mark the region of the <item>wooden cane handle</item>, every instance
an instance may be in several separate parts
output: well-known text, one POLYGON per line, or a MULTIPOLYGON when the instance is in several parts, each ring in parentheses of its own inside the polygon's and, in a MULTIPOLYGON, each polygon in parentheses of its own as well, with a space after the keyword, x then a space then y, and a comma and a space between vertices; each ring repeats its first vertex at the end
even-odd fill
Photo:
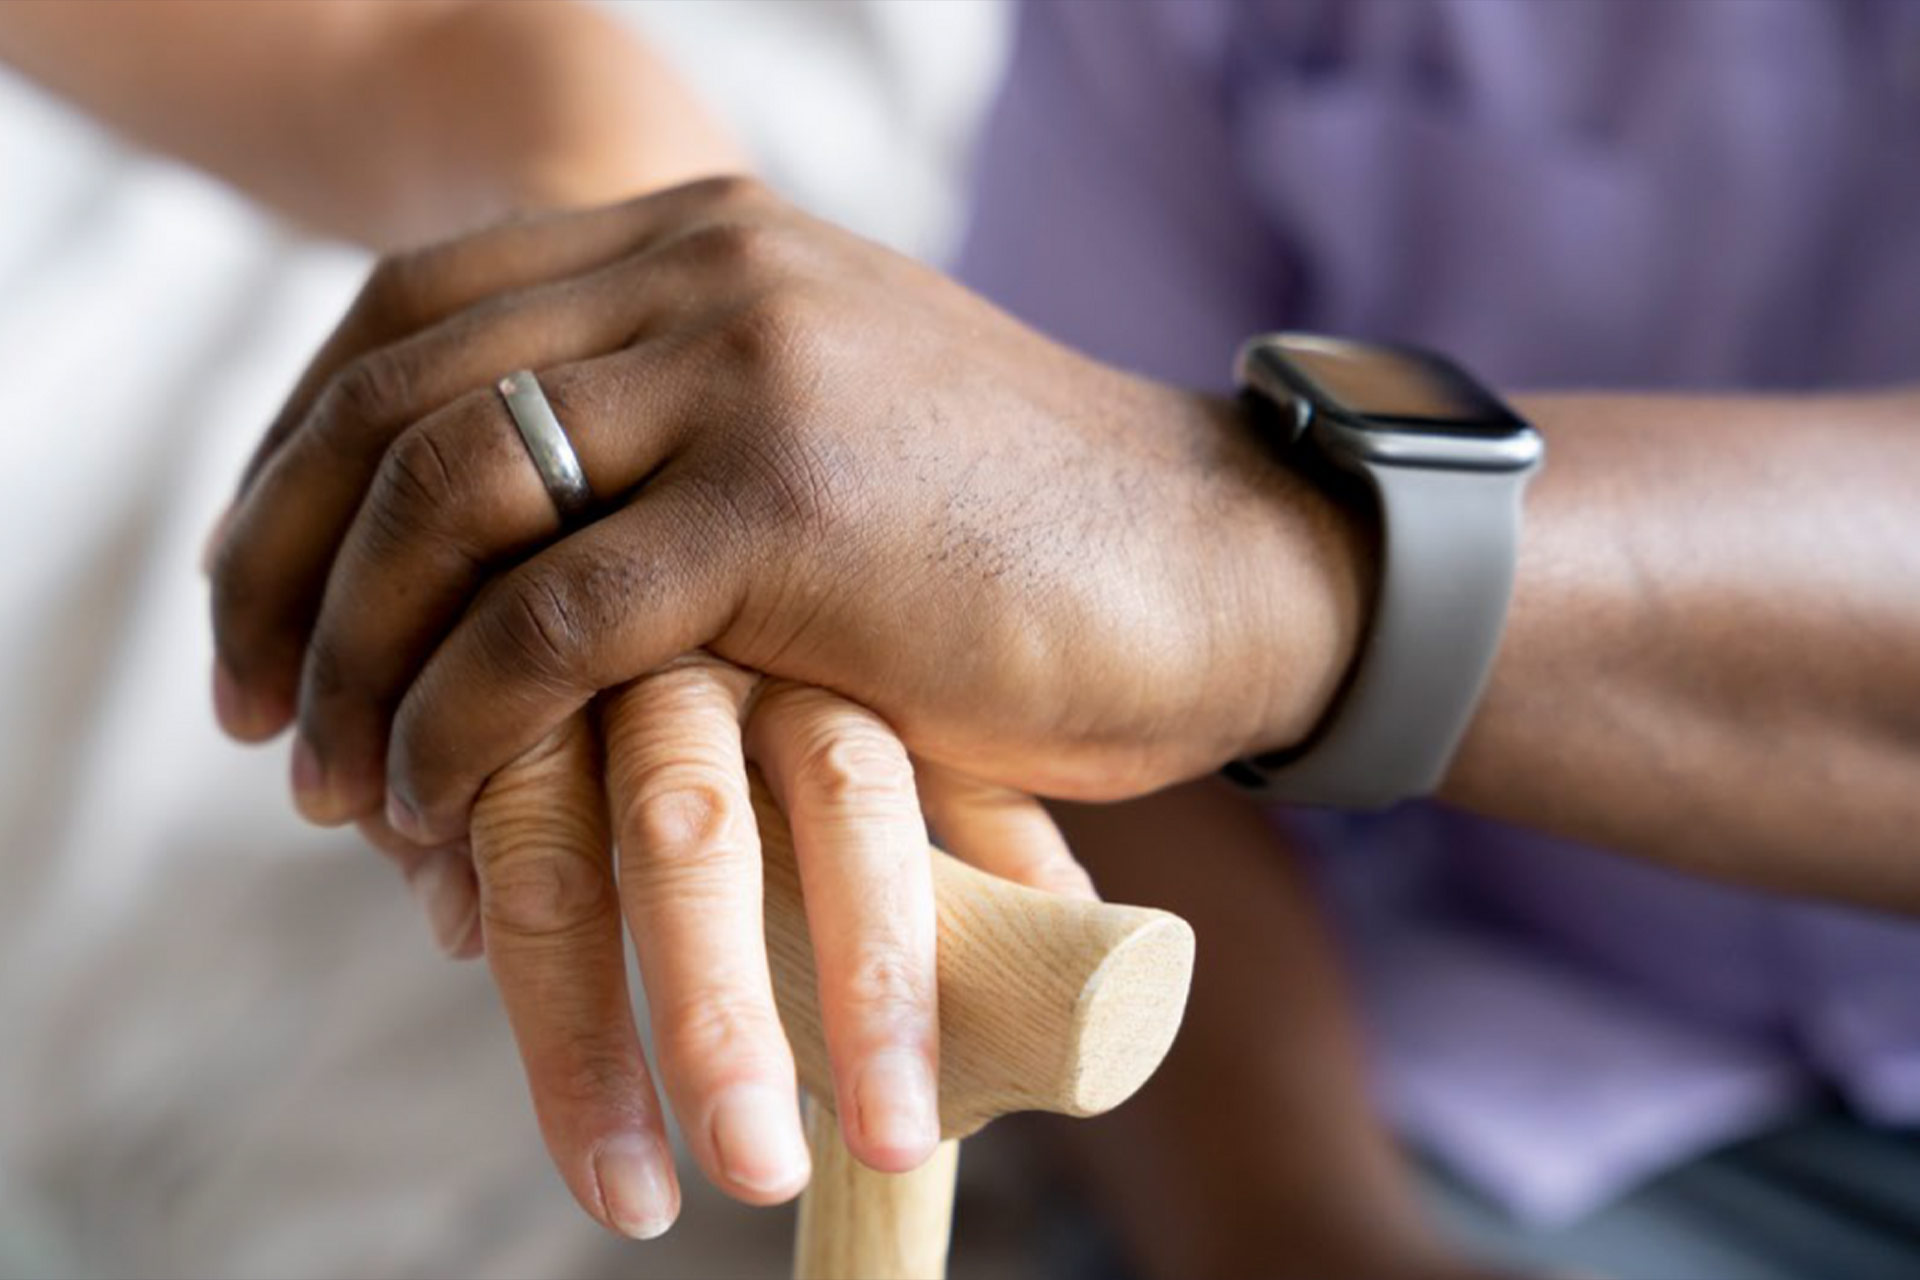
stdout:
POLYGON ((882 1174, 860 1164, 846 1147, 832 1110, 811 1098, 806 1111, 807 1138, 813 1162, 812 1178, 799 1206, 792 1273, 795 1280, 938 1280, 943 1276, 949 1240, 960 1143, 955 1138, 942 1141, 926 1164, 905 1174, 882 1174))
MULTIPOLYGON (((939 1088, 943 1137, 962 1138, 1000 1114, 1035 1109, 1077 1116, 1095 1115, 1124 1101, 1153 1073, 1171 1044, 1184 1009, 1193 960, 1193 931, 1178 917, 1158 910, 1061 898, 991 877, 931 848, 938 916, 939 1088)), ((757 779, 754 800, 763 850, 767 941, 778 1006, 796 1057, 801 1081, 816 1100, 835 1097, 821 1027, 813 958, 788 824, 757 779)))

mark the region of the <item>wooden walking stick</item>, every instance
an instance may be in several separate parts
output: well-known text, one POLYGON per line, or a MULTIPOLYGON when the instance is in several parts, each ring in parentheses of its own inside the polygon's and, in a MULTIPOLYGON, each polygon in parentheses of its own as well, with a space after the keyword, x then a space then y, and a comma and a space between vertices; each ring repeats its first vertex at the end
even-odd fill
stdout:
POLYGON ((1128 1098, 1155 1070, 1171 1044, 1184 1008, 1193 959, 1193 933, 1184 921, 1163 911, 1057 898, 994 878, 931 849, 938 907, 941 1146, 923 1167, 903 1175, 880 1174, 856 1163, 825 1100, 834 1097, 820 1021, 812 954, 787 822, 757 782, 754 796, 765 861, 767 942, 780 1009, 810 1101, 806 1120, 814 1174, 800 1204, 794 1271, 799 1280, 938 1280, 944 1273, 960 1140, 1000 1114, 1028 1109, 1089 1117, 1128 1098))

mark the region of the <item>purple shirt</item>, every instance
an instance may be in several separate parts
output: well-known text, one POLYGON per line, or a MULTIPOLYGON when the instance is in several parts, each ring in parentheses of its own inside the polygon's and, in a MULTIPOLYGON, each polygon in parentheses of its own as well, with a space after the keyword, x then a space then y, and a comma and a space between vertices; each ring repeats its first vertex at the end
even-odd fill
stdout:
MULTIPOLYGON (((982 142, 977 203, 962 274, 1037 326, 1110 361, 1189 385, 1222 388, 1238 340, 1258 330, 1302 326, 1446 349, 1500 387, 1787 389, 1920 380, 1920 0, 1742 3, 1492 0, 1051 0, 1023 7, 1009 81, 982 142)), ((1722 887, 1425 805, 1375 819, 1306 815, 1295 824, 1329 859, 1329 892, 1348 925, 1379 1059, 1382 1097, 1407 1132, 1521 1214, 1545 1221, 1576 1215, 1662 1166, 1767 1121, 1825 1082, 1877 1120, 1920 1122, 1920 928, 1871 914, 1722 887)))

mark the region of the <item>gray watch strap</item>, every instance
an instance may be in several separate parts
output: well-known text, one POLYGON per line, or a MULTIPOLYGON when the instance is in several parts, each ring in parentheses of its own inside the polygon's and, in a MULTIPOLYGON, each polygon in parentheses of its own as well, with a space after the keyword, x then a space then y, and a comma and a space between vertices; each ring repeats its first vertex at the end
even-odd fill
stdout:
POLYGON ((1374 809, 1434 791, 1442 781, 1479 701, 1499 646, 1515 574, 1522 497, 1531 470, 1483 471, 1349 462, 1372 483, 1382 520, 1381 569, 1369 631, 1349 679, 1318 732, 1296 748, 1249 761, 1262 780, 1262 795, 1291 803, 1374 809))

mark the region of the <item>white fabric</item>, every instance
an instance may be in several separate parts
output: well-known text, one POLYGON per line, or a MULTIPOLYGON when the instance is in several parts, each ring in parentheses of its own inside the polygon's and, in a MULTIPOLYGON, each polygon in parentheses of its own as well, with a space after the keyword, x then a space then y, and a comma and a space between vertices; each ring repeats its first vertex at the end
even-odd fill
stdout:
MULTIPOLYGON (((286 803, 284 747, 242 750, 216 734, 205 689, 210 653, 198 545, 270 412, 358 284, 364 258, 294 239, 207 179, 127 151, 18 82, 0 75, 0 913, 0 1276, 222 1277, 744 1275, 784 1272, 788 1219, 730 1206, 690 1175, 684 1228, 656 1246, 624 1246, 585 1219, 546 1164, 509 1039, 482 968, 442 962, 395 873, 351 838, 301 827, 286 803)), ((674 48, 712 52, 693 79, 734 96, 733 115, 802 199, 896 242, 923 249, 938 242, 964 117, 992 79, 998 14, 942 11, 921 30, 888 6, 749 4, 651 7, 637 18, 674 48), (805 57, 804 109, 777 110, 805 57)))
POLYGON ((903 250, 934 258, 945 256, 958 233, 969 151, 986 92, 1008 53, 1012 0, 643 0, 607 6, 648 35, 731 124, 771 180, 819 214, 903 250))

